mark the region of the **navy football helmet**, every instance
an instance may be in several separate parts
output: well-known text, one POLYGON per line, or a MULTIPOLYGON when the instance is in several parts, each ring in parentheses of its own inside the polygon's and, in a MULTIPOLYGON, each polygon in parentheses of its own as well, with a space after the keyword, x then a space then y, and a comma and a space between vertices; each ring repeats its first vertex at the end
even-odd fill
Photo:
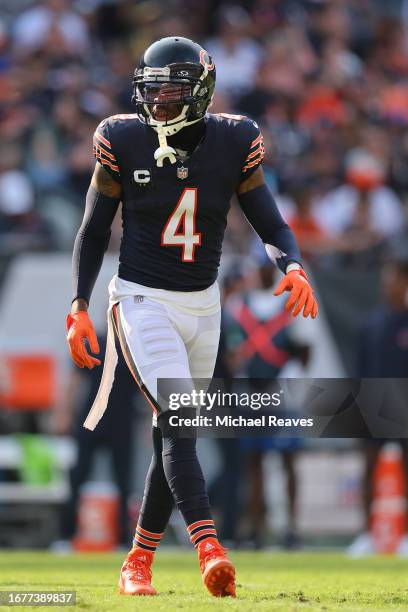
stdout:
POLYGON ((137 112, 140 118, 157 131, 164 136, 170 136, 175 134, 183 128, 199 121, 203 118, 211 102, 214 93, 216 76, 215 66, 211 57, 200 45, 185 37, 167 37, 157 41, 147 48, 142 57, 138 67, 135 71, 133 81, 133 92, 132 101, 136 104, 137 112))

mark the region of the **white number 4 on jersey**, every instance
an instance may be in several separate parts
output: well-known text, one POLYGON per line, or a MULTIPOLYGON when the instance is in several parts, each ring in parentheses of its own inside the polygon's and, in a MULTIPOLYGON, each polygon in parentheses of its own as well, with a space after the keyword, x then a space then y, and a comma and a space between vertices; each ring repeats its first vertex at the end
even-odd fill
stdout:
POLYGON ((184 189, 182 194, 174 210, 170 216, 162 232, 161 241, 161 246, 177 246, 182 247, 182 262, 193 262, 195 258, 195 247, 201 245, 201 233, 197 232, 195 227, 197 207, 197 188, 189 188, 184 189))

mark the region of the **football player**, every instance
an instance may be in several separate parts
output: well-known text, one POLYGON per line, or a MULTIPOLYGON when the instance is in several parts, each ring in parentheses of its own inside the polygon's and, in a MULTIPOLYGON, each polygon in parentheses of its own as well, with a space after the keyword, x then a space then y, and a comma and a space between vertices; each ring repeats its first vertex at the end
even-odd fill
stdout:
POLYGON ((155 595, 156 591, 151 584, 151 565, 174 505, 182 514, 192 543, 197 549, 203 582, 214 596, 235 596, 235 569, 219 542, 211 513, 203 476, 196 454, 195 439, 163 436, 169 413, 158 403, 157 380, 163 378, 185 381, 192 387, 194 378, 211 379, 217 353, 220 325, 219 289, 216 280, 230 199, 235 192, 243 211, 284 275, 277 292, 290 291, 287 308, 294 315, 317 316, 317 303, 301 263, 301 257, 292 233, 282 218, 264 180, 261 164, 264 154, 263 138, 256 123, 245 117, 207 113, 214 92, 216 72, 213 60, 201 46, 186 38, 168 37, 153 43, 144 53, 133 79, 133 101, 136 106, 136 114, 112 116, 101 122, 94 134, 94 154, 97 161, 87 197, 83 221, 76 238, 73 255, 73 302, 67 320, 67 338, 72 358, 78 366, 92 368, 100 363, 85 347, 86 340, 93 355, 99 351, 92 323, 87 313, 92 290, 109 240, 111 224, 121 201, 123 226, 119 269, 109 286, 108 342, 103 376, 98 394, 84 426, 93 429, 105 408, 117 361, 115 338, 119 343, 133 375, 154 412, 153 457, 147 476, 143 502, 132 548, 122 566, 119 582, 120 593, 134 595, 155 595))

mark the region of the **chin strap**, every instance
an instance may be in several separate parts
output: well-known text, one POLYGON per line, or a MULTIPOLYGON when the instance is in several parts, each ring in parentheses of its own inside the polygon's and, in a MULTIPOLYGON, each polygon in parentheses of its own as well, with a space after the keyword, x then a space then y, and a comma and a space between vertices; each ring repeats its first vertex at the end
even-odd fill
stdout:
POLYGON ((158 126, 157 130, 159 142, 159 148, 155 150, 154 156, 158 167, 163 167, 164 159, 169 158, 171 164, 176 163, 176 150, 170 147, 167 143, 166 135, 162 126, 158 126))

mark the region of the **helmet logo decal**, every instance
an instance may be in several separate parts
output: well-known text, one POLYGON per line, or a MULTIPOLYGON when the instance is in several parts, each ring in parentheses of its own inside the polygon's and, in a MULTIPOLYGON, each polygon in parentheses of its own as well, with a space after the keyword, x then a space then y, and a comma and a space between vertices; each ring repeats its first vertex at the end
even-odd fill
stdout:
POLYGON ((214 63, 209 63, 210 59, 209 55, 203 48, 200 52, 200 62, 204 67, 206 69, 209 71, 214 70, 214 63))

